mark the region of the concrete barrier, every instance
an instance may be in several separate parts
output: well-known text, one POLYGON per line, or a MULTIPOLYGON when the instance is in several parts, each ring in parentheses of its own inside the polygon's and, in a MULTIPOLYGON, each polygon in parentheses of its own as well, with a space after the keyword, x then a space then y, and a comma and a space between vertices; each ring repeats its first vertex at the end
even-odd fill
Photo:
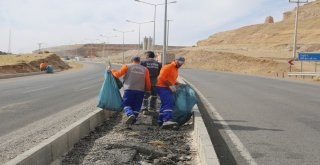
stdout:
POLYGON ((23 153, 5 164, 8 165, 40 165, 49 164, 53 162, 72 149, 74 145, 80 141, 80 139, 86 136, 98 126, 102 124, 105 121, 109 119, 112 114, 112 111, 100 110, 96 110, 85 117, 69 126, 48 139, 42 142, 36 146, 29 150, 23 153))
POLYGON ((199 111, 197 104, 193 109, 194 115, 194 132, 193 134, 194 138, 196 141, 198 152, 201 162, 202 165, 220 165, 219 160, 216 153, 205 125, 200 112, 199 111))
MULTIPOLYGON (((194 130, 193 134, 194 138, 196 141, 198 152, 200 159, 202 165, 220 165, 220 163, 210 138, 209 134, 205 125, 202 117, 197 105, 195 105, 193 109, 194 115, 194 130)), ((192 84, 180 76, 178 79, 178 83, 188 84, 194 88, 196 92, 199 92, 192 84)), ((200 97, 198 101, 202 101, 200 97)))

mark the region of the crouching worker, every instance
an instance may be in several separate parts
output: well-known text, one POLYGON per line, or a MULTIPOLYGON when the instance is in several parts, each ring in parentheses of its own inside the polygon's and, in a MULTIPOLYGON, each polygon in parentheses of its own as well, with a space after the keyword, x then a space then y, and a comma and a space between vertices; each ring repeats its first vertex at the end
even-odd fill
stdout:
POLYGON ((119 78, 124 75, 123 82, 124 91, 123 98, 123 104, 124 110, 126 117, 126 122, 127 126, 129 126, 135 123, 140 111, 145 92, 146 92, 147 95, 150 95, 151 84, 150 81, 149 72, 147 68, 141 65, 140 64, 140 57, 136 56, 134 56, 131 60, 132 63, 127 65, 123 65, 119 71, 112 69, 112 73, 115 77, 119 78))
POLYGON ((42 64, 41 62, 39 67, 40 71, 45 71, 46 69, 46 65, 43 61, 42 64))
POLYGON ((174 106, 174 97, 173 92, 177 91, 176 90, 177 81, 178 75, 178 69, 184 64, 185 60, 183 57, 178 57, 170 64, 168 64, 163 67, 162 68, 158 77, 157 86, 156 84, 158 94, 160 97, 161 103, 159 116, 158 121, 159 126, 162 126, 163 129, 172 128, 172 127, 177 125, 177 123, 172 121, 172 113, 174 106))

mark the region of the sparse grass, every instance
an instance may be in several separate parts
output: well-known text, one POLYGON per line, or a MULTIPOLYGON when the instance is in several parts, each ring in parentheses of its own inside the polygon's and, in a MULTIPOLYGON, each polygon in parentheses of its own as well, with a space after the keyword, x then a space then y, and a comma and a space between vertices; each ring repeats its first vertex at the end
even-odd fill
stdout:
POLYGON ((83 64, 76 62, 68 62, 68 65, 73 69, 79 69, 83 67, 83 64))
POLYGON ((8 65, 12 65, 20 63, 28 63, 32 61, 38 60, 39 59, 43 59, 52 54, 48 53, 46 54, 31 54, 15 55, 1 55, 0 58, 0 66, 8 65))

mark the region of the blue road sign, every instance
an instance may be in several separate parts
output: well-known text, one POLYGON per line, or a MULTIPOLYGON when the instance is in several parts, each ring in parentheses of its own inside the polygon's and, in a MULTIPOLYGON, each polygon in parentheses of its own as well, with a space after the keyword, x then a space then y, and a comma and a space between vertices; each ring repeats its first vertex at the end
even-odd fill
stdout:
POLYGON ((299 53, 299 58, 298 56, 299 61, 320 61, 320 53, 299 53))

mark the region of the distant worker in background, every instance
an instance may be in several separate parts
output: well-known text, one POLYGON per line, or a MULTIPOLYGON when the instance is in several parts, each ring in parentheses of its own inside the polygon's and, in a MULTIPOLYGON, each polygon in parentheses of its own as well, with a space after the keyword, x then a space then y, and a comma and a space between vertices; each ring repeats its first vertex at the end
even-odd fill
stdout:
POLYGON ((39 65, 40 71, 45 71, 46 70, 46 66, 45 62, 40 63, 40 67, 39 65))
POLYGON ((124 75, 123 82, 124 91, 123 98, 123 103, 124 111, 126 115, 126 121, 125 123, 129 126, 135 123, 139 114, 142 104, 145 93, 150 96, 151 83, 150 82, 150 77, 148 69, 140 64, 140 57, 136 56, 135 56, 131 58, 131 60, 132 64, 124 65, 123 65, 119 71, 112 69, 112 73, 115 77, 119 78, 124 75))
POLYGON ((148 110, 149 112, 153 112, 156 110, 157 92, 156 85, 158 76, 160 72, 162 66, 161 63, 157 62, 155 59, 155 55, 153 51, 148 51, 144 53, 146 56, 146 60, 143 61, 142 60, 141 65, 145 67, 149 70, 150 75, 151 87, 151 98, 148 97, 148 95, 145 95, 142 108, 144 114, 147 114, 148 110))
POLYGON ((185 62, 185 58, 183 57, 177 57, 173 62, 162 67, 162 68, 158 77, 158 80, 156 85, 158 94, 159 94, 161 102, 160 111, 158 121, 159 126, 162 126, 163 129, 171 128, 178 124, 175 122, 171 121, 172 119, 172 113, 174 106, 174 97, 173 93, 177 90, 176 89, 178 74, 178 70, 185 62))

